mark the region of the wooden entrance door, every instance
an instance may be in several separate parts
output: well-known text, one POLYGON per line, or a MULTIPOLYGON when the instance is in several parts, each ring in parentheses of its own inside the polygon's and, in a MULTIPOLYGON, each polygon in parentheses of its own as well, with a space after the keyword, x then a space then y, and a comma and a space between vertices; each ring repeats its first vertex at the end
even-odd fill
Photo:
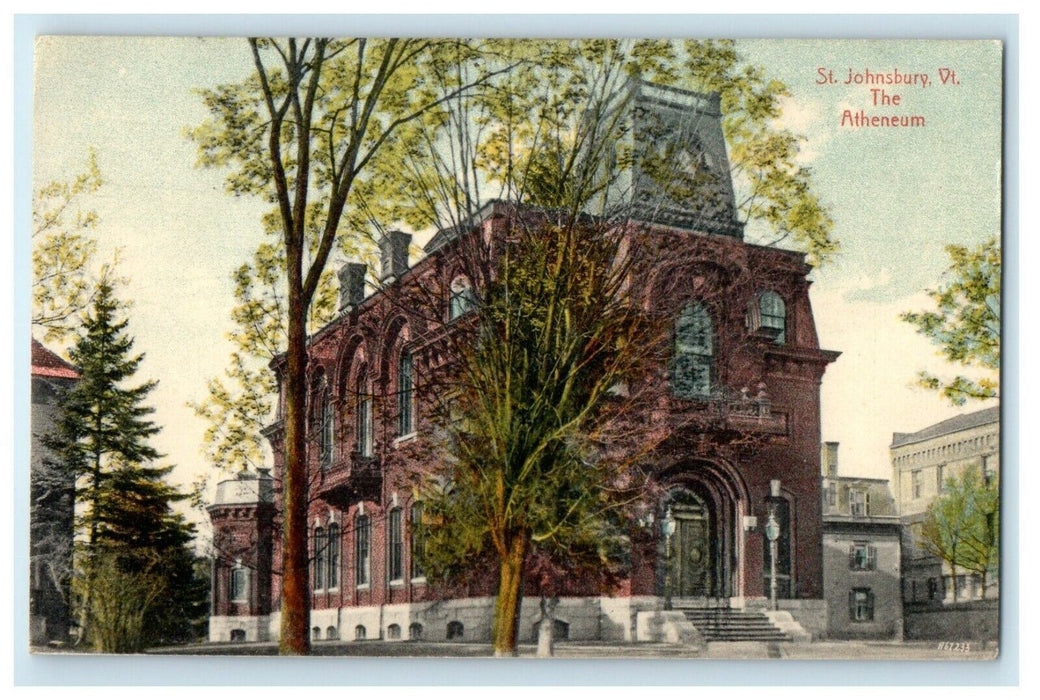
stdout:
POLYGON ((702 505, 680 505, 673 508, 673 516, 677 522, 674 537, 672 566, 674 595, 680 597, 705 597, 713 595, 714 561, 709 514, 702 505))

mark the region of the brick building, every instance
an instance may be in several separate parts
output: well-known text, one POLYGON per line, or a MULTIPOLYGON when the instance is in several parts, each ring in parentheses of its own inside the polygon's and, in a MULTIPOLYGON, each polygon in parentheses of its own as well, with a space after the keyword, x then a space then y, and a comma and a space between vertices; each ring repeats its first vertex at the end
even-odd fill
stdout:
MULTIPOLYGON (((629 570, 618 588, 564 598, 557 609, 558 633, 574 638, 636 639, 638 614, 661 609, 666 591, 680 606, 766 607, 770 551, 762 530, 771 507, 782 525, 777 558, 781 604, 813 632, 825 628, 820 501, 820 384, 825 368, 838 354, 819 349, 809 298, 808 266, 800 253, 747 244, 737 218, 716 97, 637 83, 631 102, 634 142, 655 142, 647 124, 671 124, 669 134, 716 185, 703 201, 673 201, 636 172, 620 197, 630 197, 632 214, 622 224, 631 254, 651 263, 652 273, 629 281, 633 302, 675 319, 666 362, 652 378, 661 394, 654 405, 631 419, 640 429, 662 433, 656 447, 638 466, 655 484, 653 501, 635 505, 629 570), (668 557, 660 524, 667 519, 675 526, 668 557)), ((477 571, 468 583, 446 591, 427 581, 416 557, 412 525, 423 513, 414 487, 417 475, 438 468, 433 411, 423 388, 426 373, 451 362, 442 339, 471 307, 470 281, 460 274, 459 251, 469 237, 504 238, 520 218, 540 214, 493 201, 465 226, 435 234, 414 266, 409 263, 409 234, 394 231, 383 238, 376 291, 366 295, 366 266, 350 262, 340 270, 341 314, 309 339, 312 582, 312 631, 315 639, 489 639, 496 577, 477 571), (439 304, 436 322, 424 308, 433 298, 439 304)), ((215 568, 212 640, 276 636, 281 538, 273 537, 270 564, 236 576, 272 582, 263 591, 234 581, 233 567, 250 569, 249 557, 222 553, 247 550, 277 528, 283 458, 282 399, 277 418, 264 433, 273 447, 273 516, 219 500, 210 510, 219 557, 215 568), (236 624, 235 617, 256 617, 252 627, 236 624), (248 596, 233 606, 229 591, 248 596)), ((520 639, 533 637, 538 600, 525 599, 521 610, 520 639)), ((281 384, 282 360, 271 364, 281 384)))
POLYGON ((31 514, 30 589, 30 641, 34 644, 66 641, 69 634, 69 584, 72 568, 74 482, 71 475, 63 475, 60 465, 53 464, 50 451, 42 444, 42 438, 52 431, 58 418, 63 396, 80 377, 76 369, 33 338, 31 343, 31 449, 30 481, 32 510, 31 514))

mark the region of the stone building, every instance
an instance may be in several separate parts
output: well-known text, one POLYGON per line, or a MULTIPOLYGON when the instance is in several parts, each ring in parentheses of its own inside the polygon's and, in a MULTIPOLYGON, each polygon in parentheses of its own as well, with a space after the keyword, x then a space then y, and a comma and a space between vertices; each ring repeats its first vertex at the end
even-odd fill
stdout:
POLYGON ((920 531, 928 507, 941 492, 945 482, 970 466, 978 467, 984 474, 998 475, 1000 464, 1000 407, 991 407, 945 420, 912 433, 894 433, 890 451, 894 485, 903 529, 903 599, 910 603, 947 601, 953 602, 955 585, 958 601, 997 596, 999 585, 996 576, 989 582, 984 597, 979 576, 960 572, 954 577, 938 558, 925 551, 920 544, 920 531))
POLYGON ((840 639, 863 638, 900 639, 903 632, 902 605, 900 589, 900 526, 895 502, 889 490, 888 480, 846 476, 838 474, 838 443, 826 442, 823 449, 823 555, 824 585, 828 607, 827 636, 840 639))
MULTIPOLYGON (((631 213, 621 225, 632 254, 652 264, 652 273, 629 282, 632 302, 675 319, 668 359, 652 379, 660 394, 654 405, 630 419, 643 430, 661 433, 655 449, 637 466, 653 483, 653 499, 634 506, 629 567, 623 581, 613 590, 583 590, 560 600, 556 633, 570 638, 641 639, 647 616, 662 611, 666 596, 678 609, 763 610, 767 604, 770 549, 762 530, 771 509, 780 524, 777 563, 781 607, 818 635, 825 631, 820 472, 820 383, 826 367, 839 353, 820 350, 809 299, 809 268, 802 254, 745 243, 737 217, 721 125, 718 97, 636 83, 624 108, 631 109, 634 142, 655 143, 653 125, 666 124, 687 165, 716 186, 702 201, 677 201, 635 172, 626 189, 611 196, 630 197, 631 213), (675 526, 666 551, 662 521, 675 526)), ((341 314, 309 339, 312 601, 311 623, 314 639, 490 639, 495 578, 476 571, 469 583, 447 590, 428 581, 415 554, 419 545, 412 526, 423 514, 415 489, 416 475, 438 469, 433 410, 423 383, 433 368, 452 364, 442 339, 470 309, 472 282, 460 272, 460 249, 470 237, 502 240, 518 221, 541 213, 493 201, 464 227, 436 233, 413 266, 409 258, 410 234, 395 231, 382 238, 377 290, 367 294, 365 265, 350 263, 340 270, 341 314), (419 305, 437 303, 436 321, 419 305)), ((236 539, 238 552, 264 527, 250 511, 220 501, 211 510, 217 539, 236 539)), ((234 560, 249 569, 248 557, 231 554, 214 585, 214 613, 226 617, 261 615, 269 600, 242 599, 236 608, 228 599, 234 560)), ((275 421, 264 431, 273 449, 273 520, 277 531, 283 463, 283 394, 275 421)), ((211 639, 265 638, 263 619, 250 628, 225 618, 211 627, 211 639)), ((270 570, 259 563, 249 576, 270 581, 270 602, 279 600, 280 537, 273 537, 270 570)), ((538 599, 524 598, 520 618, 521 640, 533 638, 538 599)), ((267 619, 267 636, 277 635, 277 609, 267 619)), ((281 385, 284 357, 271 363, 281 385)))
POLYGON ((32 644, 67 641, 69 633, 69 582, 72 570, 74 501, 72 477, 63 473, 60 465, 54 462, 52 453, 43 445, 42 438, 52 431, 59 416, 63 396, 79 377, 77 369, 32 338, 31 353, 31 416, 30 487, 31 491, 30 612, 30 640, 32 644))

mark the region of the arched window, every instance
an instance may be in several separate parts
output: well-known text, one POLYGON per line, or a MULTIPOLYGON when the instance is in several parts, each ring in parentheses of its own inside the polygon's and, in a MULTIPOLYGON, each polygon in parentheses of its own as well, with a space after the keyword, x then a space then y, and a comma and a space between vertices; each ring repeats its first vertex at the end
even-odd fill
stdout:
POLYGON ((396 624, 390 624, 387 628, 387 639, 392 640, 397 640, 401 639, 401 629, 400 625, 396 624))
POLYGON ((327 589, 336 589, 339 587, 340 557, 340 527, 335 523, 331 523, 328 530, 327 555, 327 589))
POLYGON ((422 623, 414 622, 409 625, 409 639, 418 640, 422 638, 423 630, 422 623))
POLYGON ((333 449, 333 423, 331 403, 327 384, 323 383, 321 388, 320 403, 317 410, 319 451, 321 468, 325 470, 331 465, 333 449))
POLYGON ((365 640, 367 635, 365 626, 360 624, 355 627, 355 640, 365 640))
POLYGON ((447 640, 462 639, 464 635, 464 627, 463 623, 457 620, 447 623, 447 640))
POLYGON ((450 286, 450 292, 448 310, 448 320, 450 321, 460 317, 476 307, 476 301, 472 286, 465 277, 459 276, 454 279, 450 286))
POLYGON ((693 302, 683 307, 676 321, 674 354, 672 363, 671 374, 673 393, 682 398, 698 398, 707 396, 711 393, 714 354, 712 322, 707 310, 699 302, 693 302))
POLYGON ((411 351, 402 351, 399 362, 398 371, 398 436, 407 436, 415 431, 414 415, 414 372, 413 357, 411 351))
POLYGON ((358 515, 355 521, 355 577, 357 586, 367 586, 370 582, 370 521, 367 515, 358 515))
POLYGON ((314 531, 314 590, 324 590, 327 579, 326 568, 326 540, 324 528, 318 527, 314 531))
POLYGON ((416 579, 423 578, 425 574, 422 565, 422 557, 423 547, 421 527, 423 514, 423 504, 420 502, 414 502, 411 507, 410 520, 410 544, 411 578, 416 579))
POLYGON ((786 309, 784 300, 775 292, 768 290, 759 295, 758 305, 760 316, 760 332, 774 338, 775 343, 783 345, 786 341, 786 309))
POLYGON ((338 639, 338 629, 334 626, 328 626, 326 632, 326 639, 330 640, 334 640, 338 639))
POLYGON ((231 600, 235 602, 248 602, 249 594, 249 586, 248 569, 237 561, 231 570, 231 600))
POLYGON ((400 508, 396 508, 390 511, 388 519, 388 559, 387 568, 389 581, 400 581, 403 577, 403 543, 402 520, 402 512, 400 508))
POLYGON ((359 455, 365 457, 371 456, 373 451, 372 434, 372 399, 368 389, 367 367, 363 366, 359 372, 356 387, 357 404, 356 409, 356 449, 359 455))

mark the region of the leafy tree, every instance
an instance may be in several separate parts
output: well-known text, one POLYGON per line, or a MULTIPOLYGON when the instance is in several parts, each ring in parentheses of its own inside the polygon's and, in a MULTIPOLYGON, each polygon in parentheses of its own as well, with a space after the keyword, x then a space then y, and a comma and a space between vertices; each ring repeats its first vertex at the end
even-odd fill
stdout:
POLYGON ((190 573, 192 528, 171 511, 171 504, 183 498, 163 481, 173 467, 149 467, 145 465, 161 456, 148 442, 160 429, 148 418, 153 411, 143 403, 155 386, 155 381, 129 386, 144 356, 132 356, 133 340, 127 332, 128 320, 118 318, 121 308, 110 281, 101 281, 70 354, 81 378, 67 393, 54 431, 43 439, 58 468, 65 470, 65 483, 73 483, 79 536, 74 587, 79 594, 80 642, 88 636, 99 650, 114 651, 169 637, 168 632, 154 633, 148 630, 180 623, 172 614, 191 606, 190 596, 199 596, 199 586, 191 587, 183 572, 186 561, 190 573), (114 608, 108 585, 117 586, 127 598, 114 608), (148 602, 148 608, 133 607, 148 602), (184 587, 172 588, 172 581, 184 587))
MULTIPOLYGON (((920 543, 925 549, 949 565, 955 582, 958 568, 981 576, 984 597, 989 576, 999 568, 999 485, 995 476, 987 476, 975 465, 946 480, 942 494, 929 507, 921 530, 920 543)), ((957 598, 956 584, 953 591, 955 602, 957 598)))
MULTIPOLYGON (((618 92, 634 74, 687 85, 687 68, 705 69, 692 87, 721 90, 735 116, 725 124, 735 165, 749 193, 738 204, 746 219, 763 222, 775 242, 790 238, 808 251, 813 261, 824 261, 835 249, 827 214, 812 192, 809 172, 795 164, 799 137, 771 126, 787 88, 741 63, 731 43, 620 42, 611 40, 561 41, 251 40, 256 75, 244 83, 202 93, 213 118, 193 131, 203 166, 231 168, 227 186, 232 193, 262 195, 278 208, 266 221, 279 238, 280 268, 284 276, 284 304, 274 309, 286 315, 284 337, 273 346, 286 350, 284 553, 281 650, 287 654, 308 652, 304 383, 306 320, 320 289, 340 229, 361 235, 399 221, 416 228, 462 227, 490 199, 563 208, 573 217, 605 190, 615 172, 600 166, 611 157, 620 168, 633 155, 613 147, 626 128, 614 106, 618 92)), ((233 357, 228 380, 210 383, 210 398, 198 408, 214 427, 206 437, 217 463, 256 460, 260 442, 252 432, 265 418, 264 384, 254 382, 246 357, 233 357)), ((248 334, 257 329, 257 316, 247 312, 236 320, 248 334)), ((497 264, 486 255, 475 267, 492 277, 497 264)), ((259 310, 269 320, 268 309, 244 303, 238 309, 259 310)))
POLYGON ((92 234, 100 220, 95 210, 82 208, 83 200, 98 191, 104 183, 97 161, 97 153, 91 149, 85 170, 68 182, 54 181, 46 184, 33 192, 32 264, 33 269, 32 304, 32 326, 41 332, 43 341, 62 343, 75 334, 80 314, 89 308, 99 278, 111 277, 117 257, 100 271, 94 268, 97 255, 97 243, 92 234))
POLYGON ((345 214, 367 211, 365 174, 386 144, 393 141, 399 128, 447 97, 430 95, 423 87, 423 74, 466 47, 458 42, 409 39, 366 40, 293 39, 249 39, 256 74, 242 84, 222 86, 202 96, 213 118, 191 132, 200 149, 200 165, 233 169, 226 182, 231 193, 261 195, 274 205, 283 250, 287 317, 285 391, 285 473, 283 477, 283 564, 280 651, 287 654, 309 653, 309 608, 307 534, 306 403, 306 318, 318 290, 345 214), (315 232, 316 247, 307 245, 310 231, 315 232))
POLYGON ((998 237, 993 237, 973 248, 956 245, 945 246, 952 262, 945 274, 948 281, 936 290, 928 290, 938 310, 902 313, 901 318, 917 327, 919 332, 940 347, 940 352, 947 360, 969 368, 980 369, 988 375, 975 379, 960 374, 948 381, 926 371, 919 372, 918 383, 923 387, 938 391, 955 405, 963 405, 970 399, 999 398, 1001 267, 1001 255, 998 237))
POLYGON ((644 373, 655 325, 623 297, 624 282, 632 267, 620 249, 622 235, 606 227, 570 221, 545 221, 525 227, 518 219, 507 236, 494 279, 482 291, 475 313, 475 338, 458 351, 460 377, 453 398, 454 417, 449 423, 448 471, 423 495, 431 525, 425 538, 430 574, 434 576, 492 553, 499 573, 493 632, 495 654, 514 654, 525 564, 541 555, 546 574, 568 555, 610 568, 609 544, 618 530, 611 519, 629 487, 630 473, 606 455, 599 441, 607 424, 623 410, 606 402, 611 389, 644 373))

